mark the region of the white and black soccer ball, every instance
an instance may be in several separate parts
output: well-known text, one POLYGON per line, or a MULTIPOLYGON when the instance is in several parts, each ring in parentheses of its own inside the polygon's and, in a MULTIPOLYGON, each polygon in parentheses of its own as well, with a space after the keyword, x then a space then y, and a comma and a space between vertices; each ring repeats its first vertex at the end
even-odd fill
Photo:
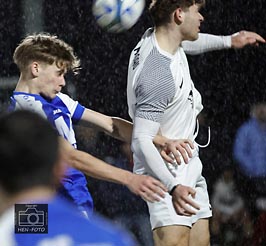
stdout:
POLYGON ((92 10, 94 16, 98 25, 108 32, 112 32, 116 33, 125 31, 132 27, 136 23, 140 17, 142 13, 145 6, 145 0, 94 0, 92 10))

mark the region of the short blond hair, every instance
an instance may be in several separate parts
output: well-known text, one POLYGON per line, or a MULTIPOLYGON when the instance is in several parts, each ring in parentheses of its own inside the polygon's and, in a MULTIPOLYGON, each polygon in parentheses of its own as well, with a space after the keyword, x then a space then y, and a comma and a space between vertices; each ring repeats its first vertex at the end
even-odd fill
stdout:
POLYGON ((71 46, 60 39, 56 36, 48 33, 40 33, 26 36, 16 48, 13 55, 13 59, 15 63, 21 71, 25 70, 30 63, 34 61, 39 61, 51 65, 54 63, 60 68, 65 68, 69 71, 73 71, 76 74, 80 67, 80 61, 74 53, 72 46, 71 46))

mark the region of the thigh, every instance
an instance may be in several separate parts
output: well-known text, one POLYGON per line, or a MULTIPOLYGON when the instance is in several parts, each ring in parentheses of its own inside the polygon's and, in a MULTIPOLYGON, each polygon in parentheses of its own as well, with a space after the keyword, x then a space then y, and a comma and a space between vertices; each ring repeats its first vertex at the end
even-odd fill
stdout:
POLYGON ((188 246, 189 241, 190 229, 190 228, 186 226, 173 225, 171 226, 166 226, 157 228, 153 230, 153 235, 155 246, 188 246))
POLYGON ((190 246, 208 246, 210 245, 210 241, 209 224, 209 219, 199 219, 192 227, 190 232, 189 245, 190 246))

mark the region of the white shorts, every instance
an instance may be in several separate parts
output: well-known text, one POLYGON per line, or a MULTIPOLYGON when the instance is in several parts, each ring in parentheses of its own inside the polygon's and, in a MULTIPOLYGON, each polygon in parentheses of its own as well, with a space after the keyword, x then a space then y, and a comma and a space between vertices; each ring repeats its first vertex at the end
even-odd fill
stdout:
POLYGON ((183 216, 177 215, 172 203, 172 196, 167 193, 165 197, 159 202, 155 202, 153 203, 147 202, 149 210, 152 229, 164 226, 177 225, 182 225, 190 227, 198 220, 202 218, 208 218, 212 216, 211 206, 209 202, 209 198, 205 178, 201 175, 202 171, 202 165, 201 161, 197 155, 193 157, 188 164, 183 163, 175 168, 172 168, 171 172, 177 179, 180 184, 192 187, 196 190, 196 195, 194 201, 200 206, 200 210, 195 215, 191 216, 183 216))

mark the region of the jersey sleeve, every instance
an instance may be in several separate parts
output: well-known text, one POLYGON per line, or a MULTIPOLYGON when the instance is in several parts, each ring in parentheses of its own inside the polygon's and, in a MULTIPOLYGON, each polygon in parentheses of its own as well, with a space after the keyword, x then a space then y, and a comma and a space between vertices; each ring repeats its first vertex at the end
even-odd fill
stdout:
POLYGON ((73 123, 77 123, 80 120, 85 109, 85 107, 80 104, 79 103, 79 102, 74 100, 67 95, 62 93, 59 93, 58 96, 64 103, 68 109, 71 115, 71 116, 73 123))
POLYGON ((156 59, 157 53, 147 58, 146 63, 136 82, 135 92, 136 98, 136 110, 134 120, 134 125, 132 139, 132 149, 134 156, 134 161, 141 163, 150 174, 163 182, 170 191, 178 181, 173 176, 167 168, 161 156, 153 143, 153 139, 159 130, 161 121, 162 121, 164 113, 168 105, 172 100, 175 94, 176 89, 173 76, 170 67, 170 60, 163 57, 156 59))
POLYGON ((150 170, 151 174, 158 179, 167 187, 169 192, 175 185, 179 184, 178 180, 172 175, 166 166, 160 154, 156 148, 153 143, 153 139, 159 130, 160 124, 146 119, 135 117, 133 132, 132 139, 132 149, 134 157, 134 162, 136 157, 145 167, 145 169, 150 170))
POLYGON ((138 79, 135 90, 136 98, 136 110, 135 117, 143 118, 149 120, 160 123, 162 119, 164 111, 167 106, 171 101, 174 96, 175 92, 175 86, 173 77, 170 68, 162 66, 154 69, 149 72, 143 70, 138 79))
POLYGON ((231 48, 231 36, 220 36, 200 33, 198 39, 194 41, 184 41, 182 42, 182 46, 186 54, 193 55, 201 54, 202 53, 217 50, 226 49, 231 48))

